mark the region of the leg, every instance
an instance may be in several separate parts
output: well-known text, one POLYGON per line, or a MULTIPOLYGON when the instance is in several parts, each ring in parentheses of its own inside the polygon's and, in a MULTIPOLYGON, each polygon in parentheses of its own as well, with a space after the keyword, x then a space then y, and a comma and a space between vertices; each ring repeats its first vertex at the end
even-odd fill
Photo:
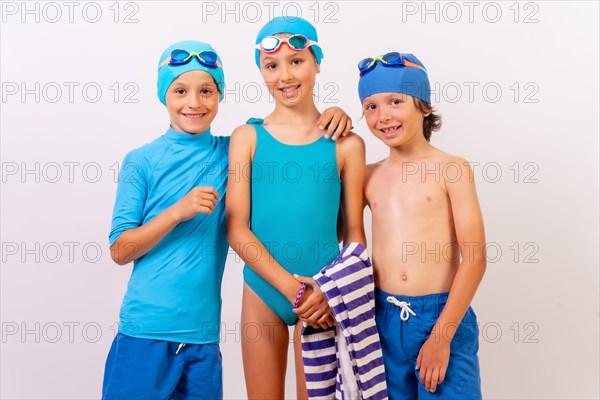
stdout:
POLYGON ((307 391, 305 375, 304 370, 304 365, 302 357, 301 343, 301 339, 302 321, 299 320, 296 324, 294 331, 294 335, 293 339, 294 345, 295 367, 296 377, 296 391, 298 400, 303 400, 308 399, 308 395, 307 391))
POLYGON ((283 399, 285 392, 285 377, 287 362, 287 355, 289 339, 288 327, 263 301, 254 291, 244 284, 242 311, 242 354, 248 399, 283 399))

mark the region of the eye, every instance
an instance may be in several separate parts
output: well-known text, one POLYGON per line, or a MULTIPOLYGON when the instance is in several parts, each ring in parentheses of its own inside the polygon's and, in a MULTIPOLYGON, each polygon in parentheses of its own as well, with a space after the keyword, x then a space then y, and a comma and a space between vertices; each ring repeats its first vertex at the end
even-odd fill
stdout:
POLYGON ((391 105, 399 105, 405 102, 401 99, 397 98, 393 98, 390 102, 391 105))
POLYGON ((186 91, 182 88, 177 88, 176 90, 175 88, 175 93, 179 95, 182 95, 186 93, 186 91))
POLYGON ((296 58, 292 60, 292 65, 299 65, 305 60, 303 60, 299 58, 296 58))
POLYGON ((274 63, 268 63, 270 64, 266 64, 265 67, 268 70, 274 70, 276 68, 276 64, 274 63))
POLYGON ((213 89, 209 88, 205 88, 200 91, 201 95, 205 96, 209 96, 213 95, 215 91, 213 89))
POLYGON ((364 108, 365 111, 372 111, 376 109, 376 106, 373 104, 367 104, 364 108))

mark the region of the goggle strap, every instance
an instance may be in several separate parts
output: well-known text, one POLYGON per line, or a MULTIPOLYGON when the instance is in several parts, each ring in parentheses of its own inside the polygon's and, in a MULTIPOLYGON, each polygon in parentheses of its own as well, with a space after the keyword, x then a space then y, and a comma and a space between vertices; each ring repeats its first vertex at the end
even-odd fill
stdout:
POLYGON ((406 65, 406 66, 422 70, 423 71, 427 74, 427 70, 421 66, 415 63, 413 63, 405 59, 404 61, 404 65, 406 65))
POLYGON ((170 55, 169 57, 168 57, 160 64, 159 68, 160 68, 170 63, 171 59, 170 55))

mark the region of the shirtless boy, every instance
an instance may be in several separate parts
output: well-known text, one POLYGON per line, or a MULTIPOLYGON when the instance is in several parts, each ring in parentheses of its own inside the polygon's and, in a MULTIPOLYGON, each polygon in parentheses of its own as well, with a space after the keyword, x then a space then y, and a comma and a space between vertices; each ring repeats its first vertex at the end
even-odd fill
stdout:
POLYGON ((366 59, 360 62, 359 95, 367 125, 373 134, 389 148, 389 157, 367 167, 365 186, 366 201, 372 212, 372 254, 376 283, 376 319, 381 339, 390 399, 418 399, 432 398, 455 399, 481 399, 478 352, 478 330, 476 317, 470 305, 486 268, 484 227, 471 169, 466 160, 443 152, 429 143, 431 133, 441 127, 441 118, 433 112, 430 100, 430 87, 427 71, 414 55, 392 52, 381 56, 366 59))

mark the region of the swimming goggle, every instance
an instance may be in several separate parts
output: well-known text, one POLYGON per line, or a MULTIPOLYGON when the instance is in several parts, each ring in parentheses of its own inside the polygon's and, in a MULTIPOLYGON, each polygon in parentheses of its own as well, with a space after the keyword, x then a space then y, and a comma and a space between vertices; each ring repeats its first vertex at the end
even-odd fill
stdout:
POLYGON ((373 69, 378 61, 381 62, 382 65, 390 67, 400 67, 404 66, 419 69, 423 71, 427 74, 427 70, 423 67, 417 64, 411 62, 405 59, 400 53, 396 52, 390 52, 383 55, 372 57, 366 58, 362 60, 358 63, 358 68, 361 76, 373 69))
POLYGON ((176 49, 171 52, 171 56, 163 61, 160 66, 161 67, 165 65, 175 66, 179 66, 184 65, 190 62, 195 55, 201 64, 209 68, 217 68, 222 66, 218 63, 217 53, 210 51, 194 52, 190 52, 186 50, 180 49, 176 49))
POLYGON ((318 43, 314 41, 310 40, 305 36, 300 34, 296 34, 286 38, 279 38, 275 36, 267 36, 261 40, 260 44, 256 44, 256 49, 261 50, 267 53, 272 53, 277 51, 280 47, 282 43, 287 43, 290 49, 294 51, 303 51, 308 47, 312 45, 318 45, 318 43))

